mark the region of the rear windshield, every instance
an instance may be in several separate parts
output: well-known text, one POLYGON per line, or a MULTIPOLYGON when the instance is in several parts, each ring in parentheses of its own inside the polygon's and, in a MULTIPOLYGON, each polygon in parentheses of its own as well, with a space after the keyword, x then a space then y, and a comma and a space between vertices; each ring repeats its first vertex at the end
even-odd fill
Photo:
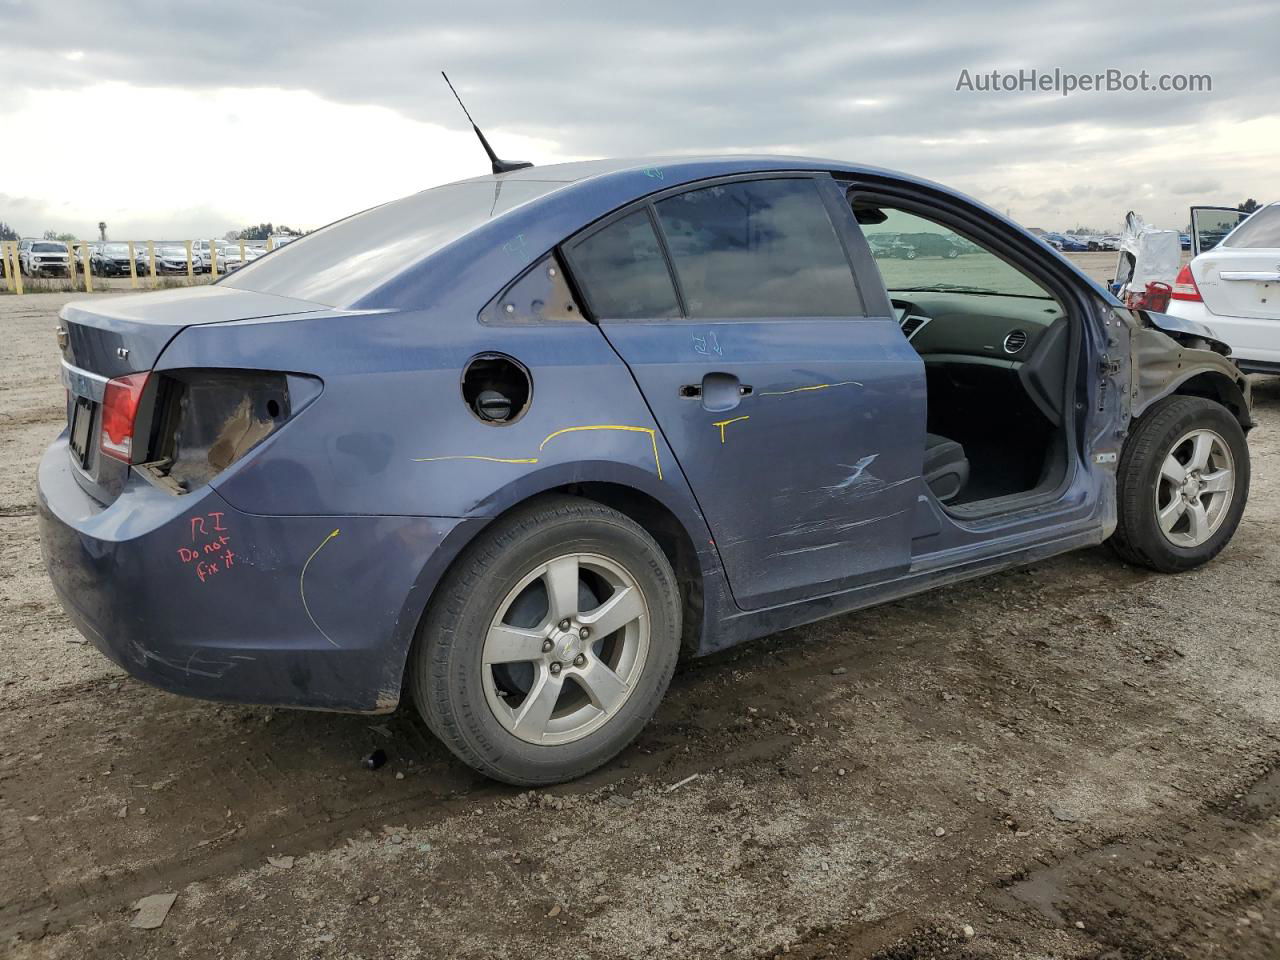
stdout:
POLYGON ((516 206, 564 186, 563 182, 514 180, 463 182, 441 186, 359 213, 300 238, 244 267, 223 282, 225 286, 305 300, 336 307, 350 306, 406 268, 486 222, 516 206))
POLYGON ((1271 205, 1262 208, 1240 224, 1223 242, 1223 246, 1235 248, 1280 248, 1280 205, 1271 205))

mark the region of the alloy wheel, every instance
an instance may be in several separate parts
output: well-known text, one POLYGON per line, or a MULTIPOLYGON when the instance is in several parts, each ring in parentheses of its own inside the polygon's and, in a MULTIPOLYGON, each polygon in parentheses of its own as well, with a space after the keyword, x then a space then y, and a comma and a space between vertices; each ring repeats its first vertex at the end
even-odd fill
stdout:
POLYGON ((565 744, 587 737, 619 712, 642 675, 649 651, 650 620, 647 602, 634 576, 617 562, 596 554, 572 553, 544 562, 528 572, 503 599, 485 637, 482 649, 483 684, 488 705, 502 726, 521 740, 538 745, 565 744))
POLYGON ((1163 462, 1157 479, 1156 508, 1159 529, 1170 542, 1179 547, 1196 547, 1208 540, 1221 526, 1228 513, 1235 487, 1235 465, 1229 446, 1219 434, 1209 429, 1197 429, 1189 432, 1174 444, 1163 462))

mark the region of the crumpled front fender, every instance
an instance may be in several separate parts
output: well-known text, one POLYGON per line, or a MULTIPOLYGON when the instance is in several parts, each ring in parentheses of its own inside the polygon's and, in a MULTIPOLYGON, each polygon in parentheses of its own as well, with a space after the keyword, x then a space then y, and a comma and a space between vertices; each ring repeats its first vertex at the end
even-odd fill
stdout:
MULTIPOLYGON (((1136 419, 1161 398, 1175 394, 1202 396, 1224 405, 1234 414, 1246 431, 1253 426, 1250 385, 1247 378, 1228 357, 1214 350, 1185 345, 1169 333, 1155 327, 1135 326, 1131 336, 1131 416, 1136 419)), ((1147 313, 1152 322, 1157 318, 1187 328, 1206 330, 1201 324, 1161 314, 1147 313)), ((1221 343, 1208 335, 1185 328, 1181 335, 1196 337, 1214 343, 1221 343)))

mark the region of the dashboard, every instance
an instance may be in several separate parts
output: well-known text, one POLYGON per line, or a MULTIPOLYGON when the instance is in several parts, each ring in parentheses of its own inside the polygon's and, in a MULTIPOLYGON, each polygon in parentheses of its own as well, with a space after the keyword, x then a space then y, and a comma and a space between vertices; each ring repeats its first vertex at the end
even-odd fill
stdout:
POLYGON ((1015 369, 1032 354, 1039 339, 1050 325, 1065 314, 1055 300, 1007 295, 920 291, 911 293, 911 300, 894 297, 892 302, 900 327, 910 343, 926 361, 991 363, 1015 369))

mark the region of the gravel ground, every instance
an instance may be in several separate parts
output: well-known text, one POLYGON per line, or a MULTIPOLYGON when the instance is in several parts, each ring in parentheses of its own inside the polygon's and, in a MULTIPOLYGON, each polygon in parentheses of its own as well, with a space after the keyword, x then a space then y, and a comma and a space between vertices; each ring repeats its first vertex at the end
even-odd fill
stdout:
POLYGON ((9 370, 0 391, 0 719, 0 955, 26 958, 655 957, 1280 957, 1280 661, 1275 654, 1280 518, 1280 381, 1257 381, 1252 500, 1233 544, 1209 567, 1173 578, 1126 567, 1101 548, 784 633, 683 667, 653 725, 616 763, 568 787, 524 793, 485 781, 451 758, 407 709, 385 719, 243 708, 180 699, 131 681, 83 642, 63 616, 42 571, 34 515, 33 468, 64 417, 51 323, 66 294, 0 298, 9 370), (178 895, 161 929, 133 929, 133 903, 152 894, 178 895), (380 746, 390 758, 376 773, 361 769, 360 756, 380 746))

